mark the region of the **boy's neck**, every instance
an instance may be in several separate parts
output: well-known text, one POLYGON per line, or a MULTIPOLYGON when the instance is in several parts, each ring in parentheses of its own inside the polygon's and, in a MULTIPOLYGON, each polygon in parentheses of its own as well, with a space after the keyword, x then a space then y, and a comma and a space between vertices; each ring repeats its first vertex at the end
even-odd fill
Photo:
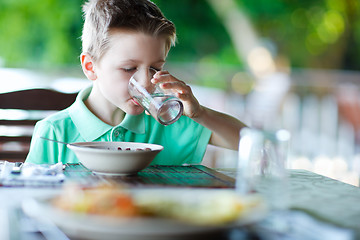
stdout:
POLYGON ((125 112, 118 108, 113 105, 110 104, 107 100, 96 97, 97 94, 95 89, 95 92, 93 88, 89 96, 84 102, 87 108, 97 117, 102 121, 112 126, 116 126, 120 124, 124 118, 125 116, 125 112))

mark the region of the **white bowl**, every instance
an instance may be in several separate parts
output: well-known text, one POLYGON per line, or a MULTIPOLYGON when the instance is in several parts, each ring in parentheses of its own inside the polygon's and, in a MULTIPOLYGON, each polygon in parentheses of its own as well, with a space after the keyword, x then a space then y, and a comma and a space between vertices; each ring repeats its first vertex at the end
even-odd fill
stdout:
POLYGON ((163 150, 163 146, 154 144, 133 142, 79 142, 73 143, 67 145, 75 154, 81 163, 90 170, 96 173, 114 175, 132 175, 142 170, 148 166, 159 152, 163 150))

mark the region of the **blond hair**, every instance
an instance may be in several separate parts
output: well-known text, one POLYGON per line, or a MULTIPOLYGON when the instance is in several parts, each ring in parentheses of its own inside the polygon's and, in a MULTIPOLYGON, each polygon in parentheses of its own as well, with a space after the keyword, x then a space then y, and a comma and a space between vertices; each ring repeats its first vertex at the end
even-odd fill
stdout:
POLYGON ((169 51, 170 47, 175 45, 176 37, 176 32, 174 24, 172 22, 165 18, 161 11, 155 4, 148 0, 90 0, 83 5, 84 19, 85 18, 82 35, 82 51, 88 53, 96 61, 100 59, 106 51, 108 47, 110 32, 112 30, 121 28, 131 30, 142 32, 156 37, 160 36, 166 38, 166 51, 169 51))

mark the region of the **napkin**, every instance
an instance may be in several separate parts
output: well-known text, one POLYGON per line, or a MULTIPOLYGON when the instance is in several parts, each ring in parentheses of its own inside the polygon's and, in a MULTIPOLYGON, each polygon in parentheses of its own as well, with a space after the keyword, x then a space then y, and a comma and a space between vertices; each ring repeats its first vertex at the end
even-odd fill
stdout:
POLYGON ((42 164, 24 163, 21 167, 21 171, 17 172, 12 171, 15 167, 15 163, 12 163, 5 161, 0 168, 0 183, 4 186, 31 186, 35 187, 39 186, 58 185, 65 181, 65 176, 63 173, 63 163, 51 164, 42 164))

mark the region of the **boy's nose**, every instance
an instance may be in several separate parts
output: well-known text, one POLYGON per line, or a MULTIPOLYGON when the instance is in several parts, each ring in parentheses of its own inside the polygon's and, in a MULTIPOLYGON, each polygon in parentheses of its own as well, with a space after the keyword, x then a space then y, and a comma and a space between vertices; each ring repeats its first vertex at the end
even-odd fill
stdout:
POLYGON ((138 78, 137 81, 142 83, 144 85, 151 85, 151 80, 155 74, 157 72, 154 69, 150 68, 146 69, 142 69, 138 70, 137 77, 138 78))
POLYGON ((151 80, 156 72, 156 70, 149 68, 140 68, 142 69, 138 69, 138 70, 133 76, 136 82, 138 82, 147 92, 152 93, 156 87, 154 86, 156 85, 152 84, 151 80))

